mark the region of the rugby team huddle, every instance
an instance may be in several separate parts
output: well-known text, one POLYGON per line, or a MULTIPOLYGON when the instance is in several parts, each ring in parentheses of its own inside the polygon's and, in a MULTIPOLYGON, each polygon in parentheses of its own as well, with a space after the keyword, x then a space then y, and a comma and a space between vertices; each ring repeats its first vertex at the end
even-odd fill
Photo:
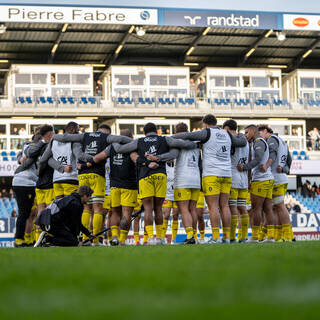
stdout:
MULTIPOLYGON (((171 243, 176 243, 179 213, 186 233, 184 244, 249 242, 253 243, 283 241, 290 242, 294 240, 289 214, 284 204, 291 159, 287 144, 267 126, 248 125, 243 135, 237 131, 237 122, 231 119, 226 121, 221 128, 217 126, 217 119, 211 113, 203 118, 203 130, 189 132, 186 123, 177 123, 174 136, 158 136, 156 125, 150 122, 144 126, 144 137, 134 140, 129 129, 122 130, 120 136, 112 135, 110 127, 103 123, 96 132, 79 133, 79 124, 70 121, 66 126, 64 134, 55 134, 52 126, 44 125, 35 132, 31 142, 24 144, 22 152, 18 159, 20 164, 13 179, 13 186, 19 209, 16 225, 15 247, 32 246, 39 241, 40 234, 46 234, 46 240, 50 239, 50 230, 46 230, 37 222, 44 211, 65 202, 69 206, 67 211, 80 210, 78 227, 74 229, 78 240, 62 241, 60 245, 125 245, 133 219, 134 242, 140 245, 139 220, 143 211, 144 217, 144 244, 157 245, 169 242, 166 238, 169 218, 172 213, 172 232, 171 243), (204 205, 206 201, 212 229, 212 236, 205 242, 204 205), (106 240, 95 236, 108 226, 106 240), (253 235, 248 239, 249 223, 253 235), (79 199, 80 205, 71 207, 70 203, 76 204, 79 199), (222 228, 222 237, 220 237, 220 224, 222 228)), ((63 222, 71 219, 66 212, 66 218, 59 225, 70 231, 63 222)), ((53 209, 48 216, 54 215, 53 209)))

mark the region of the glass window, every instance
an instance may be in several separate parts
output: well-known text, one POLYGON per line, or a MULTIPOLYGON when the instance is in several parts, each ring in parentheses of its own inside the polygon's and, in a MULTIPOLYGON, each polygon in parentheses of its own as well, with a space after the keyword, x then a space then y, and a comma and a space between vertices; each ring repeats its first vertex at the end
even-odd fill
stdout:
POLYGON ((150 85, 153 86, 167 86, 168 84, 168 79, 167 75, 150 75, 150 85))
POLYGON ((225 93, 225 98, 232 99, 236 99, 240 96, 240 92, 233 90, 226 90, 225 93))
POLYGON ((90 76, 89 74, 72 74, 72 84, 77 85, 87 85, 89 84, 89 80, 90 76))
POLYGON ((13 150, 18 150, 22 149, 22 145, 29 139, 13 138, 11 139, 10 140, 10 149, 13 150))
POLYGON ((301 125, 292 125, 291 135, 296 136, 303 137, 304 133, 303 135, 303 126, 301 125))
POLYGON ((72 96, 75 97, 86 97, 90 96, 90 91, 88 90, 72 90, 72 96))
POLYGON ((210 79, 211 83, 211 87, 224 87, 224 77, 222 76, 211 76, 210 79))
POLYGON ((270 84, 271 88, 278 89, 279 87, 280 82, 278 77, 270 77, 270 84))
POLYGON ((186 86, 187 84, 187 77, 183 75, 170 75, 169 78, 169 85, 172 86, 186 86))
POLYGON ((302 140, 300 139, 296 139, 298 140, 289 140, 288 143, 289 150, 301 150, 302 148, 302 140))
POLYGON ((302 99, 309 100, 313 100, 314 98, 314 94, 311 92, 304 92, 302 91, 301 93, 302 99))
POLYGON ((250 86, 250 77, 248 76, 243 76, 243 85, 245 88, 249 88, 250 86))
POLYGON ((136 128, 136 134, 139 135, 144 135, 144 125, 137 125, 136 128))
POLYGON ((150 97, 153 98, 166 98, 168 94, 169 93, 165 90, 166 91, 160 90, 151 90, 150 93, 150 97))
POLYGON ((131 90, 131 97, 135 99, 140 98, 144 98, 146 95, 146 91, 144 90, 131 90))
POLYGON ((157 133, 160 135, 169 135, 170 133, 170 125, 157 125, 157 133))
POLYGON ((31 74, 16 74, 15 77, 15 83, 18 84, 31 84, 31 74))
POLYGON ((314 78, 301 78, 300 80, 300 84, 301 88, 314 88, 314 78))
POLYGON ((115 75, 115 85, 118 86, 129 85, 129 75, 115 75))
POLYGON ((26 129, 26 125, 24 124, 10 124, 10 134, 13 135, 25 136, 28 135, 26 129))
POLYGON ((316 88, 320 88, 320 78, 316 78, 315 80, 316 88))
POLYGON ((185 98, 187 94, 187 90, 178 90, 180 89, 172 90, 173 89, 169 90, 169 98, 185 98))
POLYGON ((0 135, 5 135, 6 133, 6 125, 0 124, 0 135))
POLYGON ((145 75, 146 74, 142 73, 137 75, 133 75, 129 76, 131 77, 131 85, 135 86, 138 85, 145 85, 145 75))
POLYGON ((129 129, 131 131, 132 135, 136 134, 134 132, 134 124, 119 124, 119 130, 120 130, 119 134, 121 134, 121 130, 125 129, 129 129))
POLYGON ((57 84, 62 85, 60 84, 65 85, 71 84, 70 83, 70 74, 57 74, 57 84))
POLYGON ((282 125, 273 125, 271 126, 275 134, 276 133, 280 135, 280 136, 285 135, 290 135, 290 126, 282 125))
POLYGON ((116 97, 120 97, 124 98, 129 97, 129 89, 115 89, 115 93, 116 97))
POLYGON ((252 77, 252 87, 267 87, 265 88, 269 87, 269 81, 267 77, 252 77))
POLYGON ((35 134, 36 131, 38 131, 41 125, 39 124, 31 124, 30 127, 30 131, 32 135, 35 134))
POLYGON ((240 81, 239 82, 239 77, 226 77, 225 80, 226 85, 224 86, 229 87, 239 87, 240 81))
POLYGON ((1 138, 0 141, 0 149, 3 150, 7 150, 7 139, 5 138, 1 138))
POLYGON ((316 100, 320 100, 320 91, 316 91, 315 94, 315 98, 316 100))
POLYGON ((89 125, 80 125, 79 130, 80 134, 81 133, 89 132, 90 130, 89 125))
POLYGON ((71 89, 63 88, 53 88, 52 91, 52 96, 56 97, 71 96, 71 89))
POLYGON ((15 88, 15 95, 16 97, 25 96, 23 97, 27 96, 31 96, 31 89, 29 88, 15 88))
POLYGON ((47 74, 32 74, 32 84, 47 84, 47 74))
POLYGON ((265 99, 274 99, 278 100, 280 97, 279 91, 273 91, 269 90, 271 91, 262 91, 262 98, 265 99))
POLYGON ((41 89, 32 89, 32 95, 36 97, 45 96, 47 96, 47 89, 45 88, 41 89))

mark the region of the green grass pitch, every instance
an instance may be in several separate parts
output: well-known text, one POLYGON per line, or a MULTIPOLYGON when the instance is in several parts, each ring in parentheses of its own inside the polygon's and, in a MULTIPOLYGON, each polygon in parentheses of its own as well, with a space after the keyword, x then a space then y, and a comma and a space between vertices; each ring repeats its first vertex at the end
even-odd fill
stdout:
POLYGON ((137 247, 45 248, 0 248, 0 320, 13 319, 61 319, 65 320, 82 319, 203 319, 267 319, 271 320, 284 319, 320 319, 320 242, 301 242, 289 244, 281 243, 260 245, 256 244, 137 247))

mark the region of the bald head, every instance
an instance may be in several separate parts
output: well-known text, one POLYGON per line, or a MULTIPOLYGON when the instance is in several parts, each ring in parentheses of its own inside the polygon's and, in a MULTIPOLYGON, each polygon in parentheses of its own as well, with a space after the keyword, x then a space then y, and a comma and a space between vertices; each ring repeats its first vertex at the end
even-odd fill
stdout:
POLYGON ((133 138, 133 137, 132 133, 130 129, 123 129, 120 131, 120 135, 125 136, 132 138, 133 138))

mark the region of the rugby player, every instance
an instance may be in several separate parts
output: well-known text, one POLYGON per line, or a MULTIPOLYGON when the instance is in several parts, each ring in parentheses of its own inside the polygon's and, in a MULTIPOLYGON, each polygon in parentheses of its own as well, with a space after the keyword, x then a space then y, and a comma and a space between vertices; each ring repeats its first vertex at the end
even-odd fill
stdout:
MULTIPOLYGON (((103 205, 105 194, 105 161, 97 163, 92 163, 92 166, 88 167, 86 166, 86 162, 80 161, 80 165, 78 167, 79 186, 87 185, 94 191, 89 204, 85 204, 84 208, 84 212, 82 216, 82 224, 87 228, 89 227, 92 210, 93 208, 93 233, 96 234, 100 231, 103 224, 103 205)), ((55 135, 54 139, 60 142, 77 142, 81 143, 83 152, 93 157, 107 148, 107 146, 114 142, 125 143, 129 142, 133 139, 123 136, 119 136, 111 135, 111 128, 105 124, 101 124, 96 132, 80 134, 71 134, 55 135)), ((97 244, 99 239, 95 238, 92 243, 97 244)), ((84 240, 88 239, 84 235, 84 240)))
MULTIPOLYGON (((237 168, 237 164, 247 164, 249 159, 249 143, 247 142, 246 146, 239 148, 231 148, 232 180, 229 203, 231 214, 231 221, 230 242, 235 244, 236 240, 236 230, 238 225, 239 215, 240 213, 241 229, 241 236, 239 239, 240 242, 245 242, 248 236, 249 216, 247 210, 246 201, 248 194, 248 172, 246 171, 239 172, 237 168)), ((228 120, 223 123, 223 128, 232 134, 237 136, 237 122, 233 120, 228 120)))
POLYGON ((260 126, 258 129, 261 136, 267 141, 270 152, 268 161, 260 166, 261 171, 265 172, 267 168, 271 166, 271 170, 274 178, 274 183, 272 195, 273 209, 278 222, 276 225, 275 240, 277 241, 281 240, 283 234, 284 241, 288 241, 289 242, 293 240, 293 236, 292 227, 288 211, 285 206, 284 202, 284 198, 286 194, 288 183, 288 179, 287 174, 289 174, 292 159, 286 143, 278 135, 274 134, 272 129, 267 126, 260 126))
MULTIPOLYGON (((93 159, 94 164, 106 160, 109 156, 110 160, 110 175, 111 197, 111 209, 112 207, 111 224, 112 238, 111 245, 119 245, 119 239, 121 245, 124 245, 130 228, 130 224, 131 216, 135 207, 137 206, 137 196, 138 194, 136 168, 135 163, 132 161, 138 157, 138 153, 128 153, 126 154, 116 153, 113 146, 109 145, 103 152, 96 155, 93 159), (118 238, 119 230, 120 225, 120 239, 118 238)), ((121 135, 132 138, 132 134, 129 129, 121 130, 121 135)))
POLYGON ((163 222, 162 207, 166 194, 166 186, 167 182, 165 162, 173 159, 176 155, 176 150, 170 150, 170 148, 195 148, 196 144, 192 142, 174 139, 170 137, 158 135, 155 123, 147 123, 144 127, 145 137, 135 140, 130 143, 124 145, 114 144, 115 151, 118 153, 130 153, 136 151, 139 156, 135 159, 138 169, 139 191, 139 195, 142 201, 144 208, 145 228, 148 235, 148 244, 162 244, 161 238, 163 227, 163 222), (155 213, 156 235, 156 241, 153 240, 153 212, 155 213), (158 156, 158 162, 150 161, 146 159, 147 155, 158 156))
POLYGON ((222 242, 226 243, 230 243, 230 233, 231 215, 228 203, 232 180, 231 165, 231 146, 238 147, 244 147, 247 143, 246 138, 234 136, 217 126, 217 120, 214 115, 210 114, 203 117, 203 125, 204 129, 199 131, 193 132, 181 133, 174 135, 175 138, 188 139, 194 141, 198 141, 202 143, 202 154, 203 158, 202 165, 203 170, 202 177, 202 187, 208 207, 212 229, 212 237, 208 243, 219 243, 219 207, 221 216, 223 228, 223 237, 222 242))
POLYGON ((267 238, 264 242, 274 242, 274 218, 272 206, 272 193, 274 181, 270 166, 265 172, 261 172, 260 166, 265 164, 269 158, 269 147, 267 143, 259 134, 258 127, 254 125, 250 125, 245 128, 245 135, 247 139, 252 145, 251 155, 252 160, 246 164, 239 163, 237 167, 240 172, 252 170, 250 191, 251 197, 251 210, 253 223, 252 228, 252 237, 247 242, 258 242, 260 225, 263 221, 263 212, 265 213, 267 222, 267 238))
MULTIPOLYGON (((178 211, 178 209, 177 205, 174 200, 174 173, 175 169, 174 162, 172 159, 172 161, 168 161, 166 164, 167 184, 167 188, 165 200, 164 200, 162 208, 163 216, 163 223, 162 238, 164 244, 168 227, 168 226, 170 215, 177 215, 178 211)), ((172 222, 172 228, 177 227, 179 226, 173 226, 173 224, 174 224, 178 223, 173 220, 172 222)))
MULTIPOLYGON (((111 244, 112 237, 111 228, 111 197, 110 176, 110 159, 109 157, 106 161, 105 168, 105 177, 106 181, 105 192, 105 196, 103 206, 103 220, 104 222, 107 216, 107 223, 106 227, 111 229, 107 230, 107 235, 106 244, 111 244)), ((102 228, 104 227, 103 225, 102 228)))
POLYGON ((198 227, 200 235, 199 243, 202 244, 206 243, 205 242, 205 229, 204 212, 205 204, 204 193, 201 191, 200 191, 196 206, 196 210, 198 219, 198 227))

